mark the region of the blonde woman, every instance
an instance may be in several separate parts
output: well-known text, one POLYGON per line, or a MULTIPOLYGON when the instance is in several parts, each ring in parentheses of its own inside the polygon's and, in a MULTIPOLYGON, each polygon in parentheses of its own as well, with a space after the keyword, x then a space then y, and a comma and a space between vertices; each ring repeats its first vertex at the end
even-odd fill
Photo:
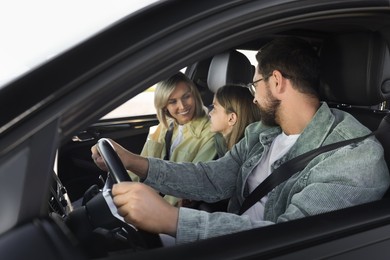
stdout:
MULTIPOLYGON (((168 79, 158 83, 155 92, 154 102, 158 119, 160 123, 149 135, 141 153, 142 156, 159 158, 177 162, 193 162, 208 161, 214 159, 217 153, 214 143, 214 133, 210 131, 210 122, 207 114, 207 110, 204 106, 199 92, 196 87, 190 79, 182 73, 177 73, 168 79)), ((180 199, 170 196, 163 197, 171 204, 176 206, 180 205, 180 199)), ((139 180, 137 175, 131 173, 132 180, 139 180)))

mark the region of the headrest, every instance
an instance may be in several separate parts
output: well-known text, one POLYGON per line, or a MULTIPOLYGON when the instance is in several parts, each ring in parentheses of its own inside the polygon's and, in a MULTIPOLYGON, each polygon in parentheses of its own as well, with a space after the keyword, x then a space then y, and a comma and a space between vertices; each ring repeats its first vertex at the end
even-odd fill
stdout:
POLYGON ((188 77, 192 79, 194 83, 200 92, 203 103, 207 106, 213 102, 213 98, 214 94, 209 89, 207 82, 208 73, 211 61, 211 58, 207 58, 207 59, 197 62, 187 67, 185 73, 188 77))
POLYGON ((254 69, 249 60, 245 55, 240 52, 233 50, 233 51, 222 53, 215 56, 211 61, 208 76, 207 82, 210 90, 215 93, 219 88, 227 84, 246 84, 252 82, 254 73, 254 69))
POLYGON ((389 50, 386 42, 378 33, 352 33, 345 35, 336 36, 325 40, 320 54, 322 79, 324 84, 321 87, 320 94, 323 100, 352 105, 369 106, 378 104, 386 100, 390 99, 390 61, 389 50))
POLYGON ((203 88, 208 88, 207 83, 207 78, 210 65, 211 61, 211 58, 207 58, 209 59, 202 60, 188 67, 187 66, 186 75, 191 78, 192 78, 194 82, 198 87, 203 88))

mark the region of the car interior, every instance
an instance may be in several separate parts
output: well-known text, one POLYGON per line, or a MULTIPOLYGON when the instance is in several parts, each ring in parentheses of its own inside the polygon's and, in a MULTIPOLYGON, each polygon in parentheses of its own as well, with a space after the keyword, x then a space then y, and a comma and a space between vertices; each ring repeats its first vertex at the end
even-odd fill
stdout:
MULTIPOLYGON (((380 34, 372 32, 352 32, 347 34, 327 36, 320 44, 316 38, 313 46, 318 49, 321 62, 322 83, 319 90, 322 100, 327 102, 332 107, 344 110, 352 114, 372 131, 376 131, 376 135, 385 148, 386 163, 390 163, 389 159, 390 139, 387 133, 390 127, 390 117, 387 102, 390 97, 390 87, 389 52, 386 41, 380 34)), ((206 106, 212 103, 213 93, 220 87, 228 83, 246 84, 252 81, 253 75, 255 69, 246 56, 234 49, 216 55, 188 66, 185 73, 195 82, 201 93, 206 106)), ((98 169, 89 158, 89 147, 94 144, 89 141, 72 143, 72 145, 64 145, 59 154, 59 177, 66 177, 62 181, 66 187, 73 187, 73 182, 77 184, 77 196, 72 195, 73 189, 69 190, 70 197, 75 200, 81 196, 87 201, 97 194, 99 189, 104 184, 105 174, 98 169), (66 178, 69 171, 75 174, 76 178, 68 182, 66 178), (74 165, 75 169, 69 169, 63 166, 74 165), (95 180, 88 179, 88 171, 95 180), (72 153, 72 158, 69 158, 68 153, 72 153), (84 157, 76 152, 84 153, 84 157), (85 186, 80 185, 84 180, 85 186), (84 150, 79 148, 84 146, 84 150)), ((113 136, 104 134, 106 127, 102 121, 79 134, 87 138, 100 136, 115 137, 121 143, 121 133, 125 140, 129 140, 126 135, 127 127, 120 128, 123 124, 116 125, 116 132, 113 136)), ((97 254, 95 245, 103 242, 97 239, 91 240, 92 229, 85 233, 80 232, 80 224, 76 219, 74 228, 72 223, 68 225, 78 237, 87 238, 88 242, 84 247, 89 248, 91 254, 97 254)), ((138 132, 132 131, 138 140, 138 148, 133 140, 128 141, 135 152, 139 152, 148 132, 144 129, 157 123, 156 119, 151 119, 138 132)), ((161 246, 154 236, 143 235, 142 244, 136 245, 138 247, 155 248, 161 246)), ((202 204, 201 209, 212 212, 218 210, 217 205, 209 204, 202 204)), ((114 243, 112 250, 125 250, 129 245, 119 246, 114 243)), ((138 128, 131 123, 125 122, 135 130, 138 128)), ((105 224, 99 223, 101 228, 105 224)), ((382 213, 388 215, 387 211, 382 213)), ((324 225, 324 230, 328 227, 324 225)))
MULTIPOLYGON (((43 215, 49 212, 50 222, 36 222, 21 229, 18 234, 14 233, 5 240, 0 240, 0 256, 18 255, 16 245, 22 235, 38 244, 42 241, 50 241, 51 247, 41 248, 42 260, 48 255, 44 251, 60 250, 50 255, 61 255, 66 259, 148 259, 164 252, 165 258, 194 253, 192 257, 213 259, 214 252, 218 248, 218 259, 242 257, 241 253, 235 251, 236 242, 249 246, 261 244, 253 254, 262 258, 297 259, 304 255, 308 259, 315 259, 320 252, 325 259, 328 252, 340 253, 340 257, 351 259, 371 256, 367 255, 359 255, 359 249, 373 246, 369 237, 378 236, 378 247, 389 244, 390 238, 390 189, 381 200, 319 215, 196 242, 176 246, 169 248, 163 248, 157 236, 134 228, 117 220, 111 215, 107 206, 102 204, 101 191, 107 180, 107 173, 99 169, 91 159, 90 147, 102 138, 112 138, 126 148, 135 153, 140 153, 151 128, 159 123, 155 115, 146 115, 116 119, 102 119, 87 126, 84 130, 75 132, 70 139, 62 141, 58 151, 47 209, 43 209, 43 215), (347 248, 337 248, 337 241, 344 241, 347 248), (38 225, 40 231, 28 233, 38 225), (51 229, 51 222, 56 223, 55 229, 51 229)), ((322 80, 319 91, 321 100, 328 103, 330 107, 343 110, 353 115, 364 125, 372 131, 383 146, 386 163, 390 166, 390 54, 390 36, 386 30, 377 30, 375 25, 362 27, 346 23, 340 28, 328 28, 329 23, 316 28, 314 24, 301 24, 286 28, 277 32, 250 38, 225 50, 187 64, 185 74, 194 81, 200 92, 205 106, 212 104, 213 96, 217 89, 226 84, 246 84, 252 82, 255 69, 247 57, 237 50, 246 50, 257 51, 263 45, 275 37, 294 36, 300 37, 310 42, 318 53, 321 63, 321 76, 322 80)), ((220 210, 217 205, 209 204, 201 206, 202 210, 213 211, 220 210)), ((37 251, 32 243, 25 251, 37 251)))

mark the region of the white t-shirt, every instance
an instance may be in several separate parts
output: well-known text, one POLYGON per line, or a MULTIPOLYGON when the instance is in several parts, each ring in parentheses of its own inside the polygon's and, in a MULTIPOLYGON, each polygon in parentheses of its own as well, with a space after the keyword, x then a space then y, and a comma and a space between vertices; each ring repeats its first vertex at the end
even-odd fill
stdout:
MULTIPOLYGON (((271 165, 277 160, 287 153, 294 144, 300 135, 287 135, 281 132, 273 141, 269 150, 267 154, 263 154, 257 165, 249 176, 248 179, 249 192, 251 192, 262 182, 271 174, 271 165)), ((264 206, 269 196, 264 196, 260 201, 253 205, 253 206, 243 213, 243 215, 247 215, 253 220, 263 220, 264 216, 264 206)))
POLYGON ((178 125, 178 133, 176 137, 173 141, 170 148, 170 154, 171 156, 173 152, 176 147, 180 144, 183 139, 183 131, 184 125, 178 125))

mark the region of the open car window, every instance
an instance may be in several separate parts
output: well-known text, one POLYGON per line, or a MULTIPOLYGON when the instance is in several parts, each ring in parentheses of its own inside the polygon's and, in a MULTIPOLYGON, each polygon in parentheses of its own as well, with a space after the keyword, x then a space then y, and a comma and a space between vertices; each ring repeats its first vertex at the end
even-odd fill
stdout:
MULTIPOLYGON (((102 119, 106 119, 123 118, 136 116, 151 115, 156 114, 154 106, 154 92, 156 85, 154 85, 129 100, 109 113, 102 117, 102 119), (135 106, 138 109, 134 109, 135 106)), ((255 55, 256 55, 257 51, 253 50, 248 50, 238 49, 238 51, 244 54, 249 60, 254 67, 257 63, 255 55)), ((179 70, 184 73, 186 68, 179 70)))
POLYGON ((106 119, 123 118, 137 116, 150 115, 157 114, 154 105, 154 96, 155 86, 152 86, 143 92, 139 94, 123 104, 106 115, 101 119, 106 119))

